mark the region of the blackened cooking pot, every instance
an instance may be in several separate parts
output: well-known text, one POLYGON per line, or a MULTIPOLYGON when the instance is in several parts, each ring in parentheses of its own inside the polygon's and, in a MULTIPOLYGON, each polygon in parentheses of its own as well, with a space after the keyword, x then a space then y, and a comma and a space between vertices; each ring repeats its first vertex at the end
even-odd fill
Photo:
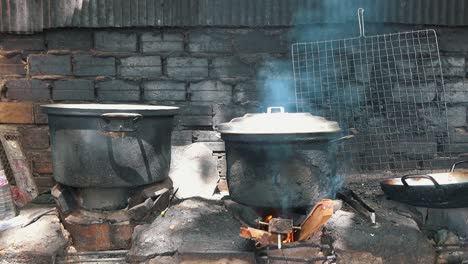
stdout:
POLYGON ((227 172, 227 179, 230 195, 233 200, 243 204, 255 207, 272 208, 291 208, 311 206, 325 197, 333 197, 340 181, 336 176, 336 140, 341 135, 341 130, 337 123, 306 113, 285 113, 283 107, 270 107, 266 113, 254 114, 248 114, 244 116, 219 125, 218 129, 226 146, 227 172))
POLYGON ((53 176, 56 181, 65 185, 80 188, 80 191, 88 196, 99 196, 105 193, 120 197, 124 201, 127 188, 162 181, 168 177, 171 158, 171 137, 173 118, 177 111, 178 107, 145 105, 105 104, 53 104, 42 106, 44 112, 48 114, 53 164, 53 176), (104 191, 104 188, 117 188, 115 191, 104 191), (116 195, 118 187, 120 192, 125 194, 116 195))

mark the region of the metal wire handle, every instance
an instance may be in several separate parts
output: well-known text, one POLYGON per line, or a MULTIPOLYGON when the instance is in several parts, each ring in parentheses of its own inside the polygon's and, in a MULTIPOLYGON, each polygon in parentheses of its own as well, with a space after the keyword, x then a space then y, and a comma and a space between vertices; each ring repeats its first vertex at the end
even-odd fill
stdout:
POLYGON ((364 20, 364 10, 363 8, 359 8, 357 12, 358 16, 359 26, 360 33, 360 37, 365 37, 365 33, 364 20))

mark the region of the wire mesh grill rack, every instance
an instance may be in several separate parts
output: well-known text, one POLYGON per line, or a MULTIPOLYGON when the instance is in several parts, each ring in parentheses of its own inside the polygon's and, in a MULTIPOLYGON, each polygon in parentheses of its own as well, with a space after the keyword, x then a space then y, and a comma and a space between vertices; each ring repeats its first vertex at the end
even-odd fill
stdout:
POLYGON ((450 142, 444 93, 444 86, 436 32, 432 30, 426 30, 369 36, 364 36, 362 23, 361 37, 353 38, 292 44, 292 54, 297 110, 301 112, 310 112, 339 122, 345 133, 354 134, 354 138, 342 144, 340 154, 341 172, 349 172, 400 171, 417 169, 432 170, 441 164, 449 164, 440 161, 450 159, 450 142))

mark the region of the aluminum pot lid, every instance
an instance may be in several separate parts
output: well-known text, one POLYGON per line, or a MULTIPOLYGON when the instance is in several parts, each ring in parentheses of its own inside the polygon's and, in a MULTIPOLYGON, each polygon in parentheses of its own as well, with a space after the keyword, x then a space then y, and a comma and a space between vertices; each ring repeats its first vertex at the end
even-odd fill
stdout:
POLYGON ((289 113, 285 112, 283 107, 268 107, 267 112, 265 113, 247 114, 242 117, 234 118, 229 122, 220 124, 217 129, 219 133, 230 134, 287 134, 310 133, 336 133, 341 131, 341 130, 337 122, 331 121, 319 116, 315 116, 309 113, 289 113))

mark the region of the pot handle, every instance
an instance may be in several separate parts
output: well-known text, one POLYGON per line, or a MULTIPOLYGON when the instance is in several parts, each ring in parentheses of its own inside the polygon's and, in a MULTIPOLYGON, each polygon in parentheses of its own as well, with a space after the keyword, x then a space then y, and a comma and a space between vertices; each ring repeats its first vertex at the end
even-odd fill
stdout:
POLYGON ((405 181, 408 179, 414 178, 419 179, 423 178, 426 179, 430 180, 434 185, 436 188, 440 188, 440 184, 431 176, 426 174, 411 174, 407 175, 403 175, 405 176, 401 177, 401 180, 404 185, 404 186, 409 187, 408 183, 405 181))
POLYGON ((457 165, 464 163, 468 163, 468 160, 462 160, 464 161, 460 161, 453 163, 451 168, 450 172, 454 172, 457 165))
POLYGON ((271 106, 273 107, 268 107, 267 109, 267 113, 269 114, 273 113, 277 113, 272 111, 274 110, 278 110, 279 113, 283 113, 285 112, 284 107, 278 106, 271 106))
POLYGON ((106 113, 99 115, 105 122, 100 122, 101 128, 108 132, 132 132, 137 130, 136 122, 141 119, 143 119, 143 115, 136 113, 120 113, 114 112, 116 113, 106 113))
POLYGON ((103 113, 105 114, 101 114, 100 117, 106 119, 113 119, 111 118, 120 119, 128 119, 132 118, 133 121, 136 121, 143 118, 144 117, 140 114, 136 113, 103 113))

